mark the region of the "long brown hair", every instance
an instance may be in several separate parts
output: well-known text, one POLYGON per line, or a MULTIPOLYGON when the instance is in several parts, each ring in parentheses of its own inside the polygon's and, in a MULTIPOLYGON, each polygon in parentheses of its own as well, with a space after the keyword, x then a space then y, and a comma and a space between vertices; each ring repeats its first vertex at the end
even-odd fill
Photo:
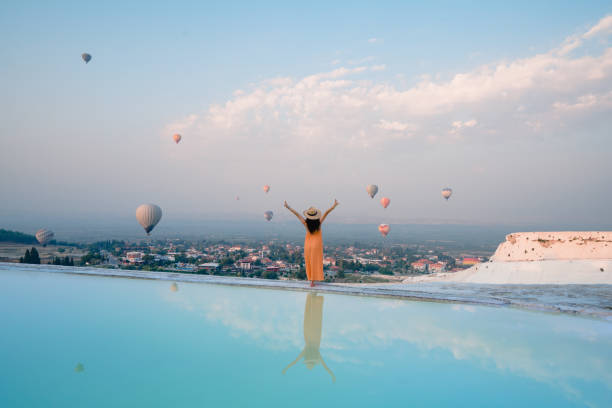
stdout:
POLYGON ((321 224, 319 219, 309 219, 307 218, 305 219, 307 228, 310 233, 314 233, 320 229, 320 226, 321 224))

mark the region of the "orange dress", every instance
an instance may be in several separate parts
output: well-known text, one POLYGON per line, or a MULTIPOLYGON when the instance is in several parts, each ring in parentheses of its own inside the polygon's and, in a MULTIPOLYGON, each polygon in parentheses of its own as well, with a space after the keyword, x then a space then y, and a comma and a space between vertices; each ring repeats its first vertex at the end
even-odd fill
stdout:
POLYGON ((307 279, 311 281, 320 281, 324 280, 323 265, 323 244, 321 228, 314 233, 310 233, 307 228, 304 245, 304 257, 307 275, 307 279))

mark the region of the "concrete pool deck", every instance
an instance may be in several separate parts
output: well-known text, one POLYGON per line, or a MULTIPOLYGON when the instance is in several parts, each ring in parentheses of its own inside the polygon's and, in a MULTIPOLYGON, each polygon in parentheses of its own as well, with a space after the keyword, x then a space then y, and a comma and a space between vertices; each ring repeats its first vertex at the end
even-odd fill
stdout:
POLYGON ((112 277, 160 280, 174 282, 202 283, 270 289, 339 294, 361 296, 385 297, 409 300, 447 302, 504 307, 513 307, 555 313, 564 313, 592 317, 612 321, 612 285, 530 285, 486 284, 443 282, 428 282, 373 284, 320 283, 314 288, 310 288, 307 281, 275 280, 176 273, 170 272, 154 272, 86 267, 73 267, 46 265, 36 265, 9 263, 0 263, 0 273, 8 271, 40 272, 112 277))

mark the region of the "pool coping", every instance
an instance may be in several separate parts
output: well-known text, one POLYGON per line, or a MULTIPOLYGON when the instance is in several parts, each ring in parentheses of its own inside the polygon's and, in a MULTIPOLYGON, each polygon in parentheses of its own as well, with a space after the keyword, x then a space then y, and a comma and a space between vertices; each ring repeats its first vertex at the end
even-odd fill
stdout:
MULTIPOLYGON (((497 285, 485 285, 471 284, 455 285, 454 289, 465 287, 464 292, 471 292, 466 295, 444 292, 436 293, 435 289, 445 288, 442 283, 438 285, 413 283, 409 285, 387 284, 354 284, 318 282, 314 288, 310 287, 308 281, 280 280, 274 280, 255 278, 234 277, 168 272, 157 272, 133 270, 86 267, 73 267, 50 265, 39 265, 8 263, 0 262, 0 271, 30 271, 79 275, 169 281, 271 289, 372 297, 400 299, 404 300, 467 304, 497 307, 511 307, 542 312, 569 314, 606 320, 612 322, 612 306, 596 307, 591 307, 584 305, 571 306, 541 302, 530 302, 506 296, 493 296, 481 293, 476 295, 473 289, 486 286, 493 287, 497 285)), ((608 285, 610 289, 612 295, 612 285, 608 285)))

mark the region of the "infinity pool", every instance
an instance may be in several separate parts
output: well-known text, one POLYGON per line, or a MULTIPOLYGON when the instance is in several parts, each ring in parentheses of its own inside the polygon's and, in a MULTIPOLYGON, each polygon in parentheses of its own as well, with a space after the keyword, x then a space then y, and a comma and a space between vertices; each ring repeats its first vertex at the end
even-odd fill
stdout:
POLYGON ((394 407, 527 407, 612 407, 612 322, 504 308, 396 300, 159 281, 70 275, 28 271, 1 271, 0 282, 0 407, 394 407))

